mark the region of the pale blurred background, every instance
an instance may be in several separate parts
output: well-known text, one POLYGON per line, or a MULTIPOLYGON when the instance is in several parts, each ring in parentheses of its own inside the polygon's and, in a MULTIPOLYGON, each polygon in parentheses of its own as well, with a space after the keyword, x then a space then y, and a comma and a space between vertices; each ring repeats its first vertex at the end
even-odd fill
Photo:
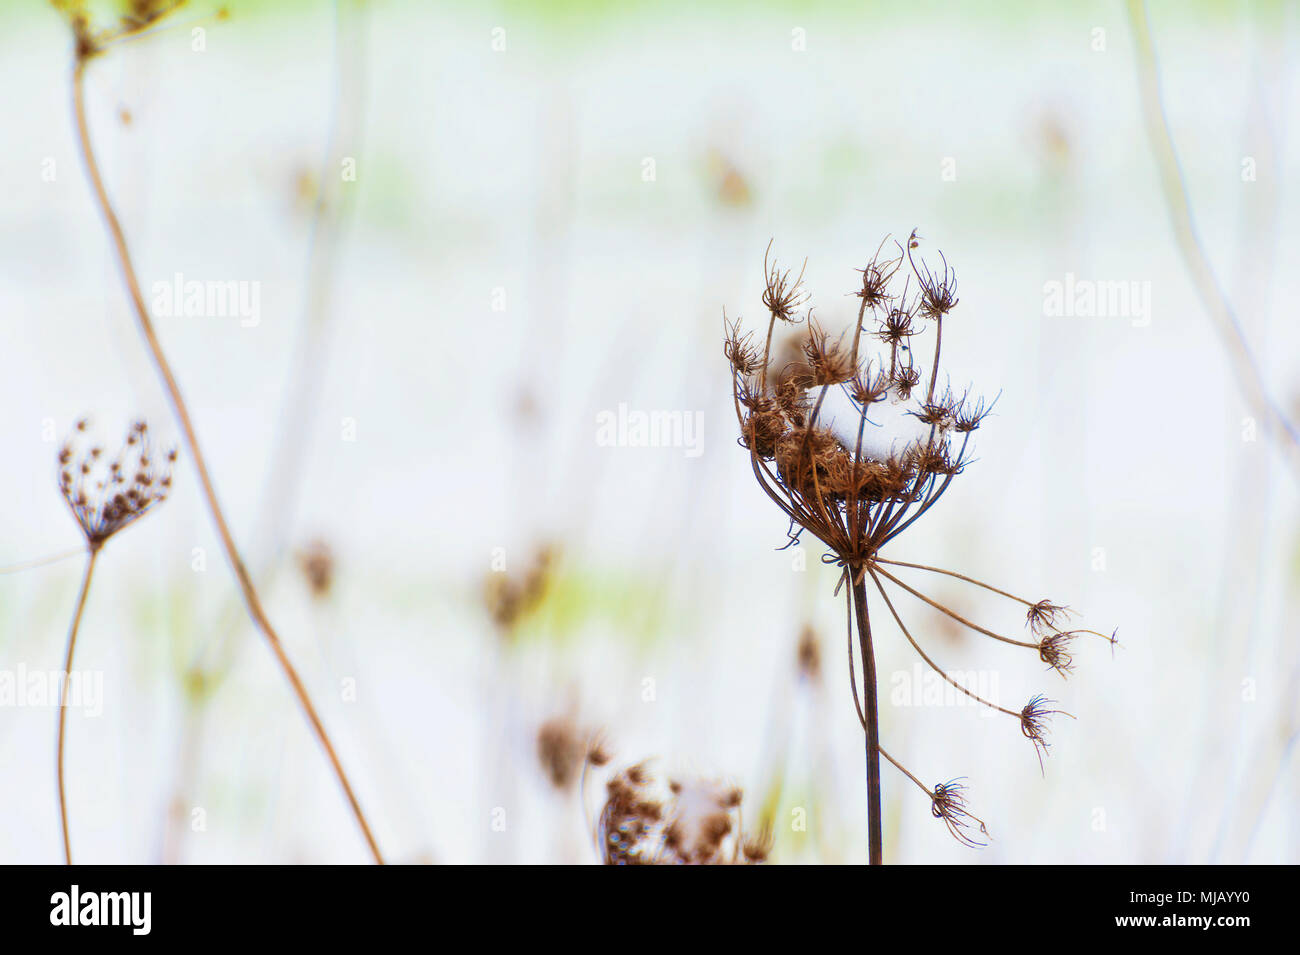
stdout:
MULTIPOLYGON (((999 402, 977 437, 976 462, 888 555, 953 568, 1026 596, 1066 602, 1123 648, 1081 641, 1068 683, 1025 652, 962 631, 906 595, 895 600, 916 637, 949 669, 980 674, 1014 710, 1041 691, 1079 718, 1055 721, 1045 777, 1015 721, 956 705, 895 706, 920 660, 876 608, 884 745, 928 785, 961 776, 994 841, 978 852, 955 843, 912 782, 883 766, 887 861, 966 863, 1300 862, 1295 739, 1300 727, 1300 475, 1251 423, 1224 349, 1176 246, 1142 112, 1132 27, 1125 4, 812 4, 386 3, 237 2, 189 7, 153 36, 119 46, 89 68, 91 130, 146 288, 174 279, 259 283, 260 322, 213 315, 158 318, 235 530, 391 860, 405 862, 595 862, 576 781, 555 788, 538 758, 538 729, 556 717, 605 735, 617 766, 652 757, 664 771, 726 780, 744 788, 746 825, 773 818, 777 863, 866 861, 862 743, 848 686, 843 601, 814 541, 784 552, 786 523, 756 485, 737 437, 721 343, 723 309, 760 326, 763 248, 799 266, 825 323, 847 322, 860 269, 886 235, 919 234, 957 269, 960 304, 945 332, 945 371, 999 402), (598 441, 598 419, 620 408, 701 414, 696 445, 630 448, 598 441), (1045 283, 1149 282, 1149 315, 1049 316, 1045 283), (544 548, 554 555, 510 627, 494 622, 487 594, 521 591, 544 548), (317 539, 334 555, 333 586, 314 598, 298 558, 317 539), (795 648, 806 625, 820 641, 820 680, 800 679, 795 648)), ((76 669, 103 673, 103 714, 69 713, 69 801, 79 862, 366 862, 365 846, 274 662, 233 601, 235 590, 183 450, 172 499, 104 549, 82 627, 76 669)), ((8 466, 0 477, 0 565, 72 551, 81 540, 54 483, 57 442, 85 412, 110 446, 136 414, 173 440, 178 433, 140 340, 75 148, 67 28, 45 4, 5 3, 0 23, 4 115, 0 386, 8 466)), ((1206 252, 1256 351, 1270 393, 1300 415, 1296 182, 1300 12, 1287 3, 1151 3, 1149 10, 1167 112, 1206 252)), ((0 706, 0 862, 53 863, 61 855, 54 767, 54 706, 0 706)), ((0 576, 0 671, 58 669, 81 568, 78 559, 0 576)), ((1024 612, 945 578, 906 578, 992 626, 1020 637, 1024 612)), ((588 784, 588 814, 598 811, 600 776, 588 784)))

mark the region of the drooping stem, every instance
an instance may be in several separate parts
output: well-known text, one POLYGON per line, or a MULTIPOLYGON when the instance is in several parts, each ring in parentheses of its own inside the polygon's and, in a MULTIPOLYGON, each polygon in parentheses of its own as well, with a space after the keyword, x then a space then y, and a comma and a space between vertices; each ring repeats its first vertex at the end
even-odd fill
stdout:
POLYGON ((56 770, 62 833, 65 861, 70 866, 72 862, 65 789, 64 764, 67 701, 77 636, 86 601, 99 548, 92 544, 87 551, 87 558, 78 598, 70 627, 65 657, 58 715, 56 770))
POLYGON ((881 798, 880 782, 878 704, 878 686, 867 604, 865 574, 859 573, 859 568, 851 568, 854 578, 852 584, 855 615, 857 621, 860 651, 863 670, 863 716, 865 724, 865 747, 868 799, 869 861, 871 865, 883 865, 881 798))
POLYGON ((200 480, 202 493, 251 618, 263 635, 282 670, 330 763, 375 861, 381 865, 384 861, 355 793, 305 687, 285 651, 279 637, 266 615, 243 560, 236 546, 220 504, 186 404, 147 311, 124 232, 107 193, 90 140, 84 100, 84 58, 78 57, 73 76, 73 103, 80 149, 99 208, 106 222, 140 330, 165 388, 200 480))

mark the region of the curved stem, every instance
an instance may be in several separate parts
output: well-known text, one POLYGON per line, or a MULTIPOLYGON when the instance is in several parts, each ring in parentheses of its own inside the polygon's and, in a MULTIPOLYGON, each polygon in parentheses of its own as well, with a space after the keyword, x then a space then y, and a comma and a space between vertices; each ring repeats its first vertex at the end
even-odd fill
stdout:
POLYGON ((885 564, 922 570, 955 578, 987 590, 1029 607, 1034 607, 1034 602, 1005 591, 979 580, 960 573, 932 566, 902 561, 890 560, 877 556, 873 561, 878 564, 885 564))
POLYGON ((880 756, 877 694, 877 678, 867 605, 865 578, 856 576, 852 586, 855 615, 857 620, 863 671, 863 715, 865 723, 866 771, 868 795, 869 861, 871 865, 883 865, 880 775, 879 755, 880 756))
POLYGON ((1033 649, 1039 649, 1039 644, 1017 640, 1004 636, 975 624, 961 615, 914 589, 881 567, 877 566, 876 571, 906 591, 933 608, 943 613, 959 623, 976 632, 1002 642, 1013 645, 1033 649))
POLYGON ((70 627, 64 663, 57 727, 57 747, 56 766, 58 793, 65 863, 72 865, 65 786, 64 762, 67 700, 77 636, 86 602, 99 546, 91 545, 87 552, 87 558, 78 598, 70 627))
POLYGON ((74 69, 73 102, 80 149, 99 206, 109 230, 140 330, 166 390, 200 479, 202 492, 250 616, 265 638, 294 692, 337 777, 375 861, 381 865, 384 861, 358 800, 306 689, 264 611, 257 593, 234 541, 221 507, 185 401, 157 336, 145 305, 123 230, 106 191, 90 140, 84 101, 84 59, 78 58, 74 69))
POLYGON ((934 795, 932 791, 898 761, 891 756, 887 751, 881 749, 880 752, 892 765, 906 776, 921 789, 920 790, 933 800, 934 795))
POLYGON ((913 648, 927 665, 947 683, 971 699, 988 707, 1020 720, 1023 715, 1007 709, 982 697, 963 686, 938 665, 920 646, 907 629, 875 572, 872 568, 868 567, 868 571, 900 630, 913 648))

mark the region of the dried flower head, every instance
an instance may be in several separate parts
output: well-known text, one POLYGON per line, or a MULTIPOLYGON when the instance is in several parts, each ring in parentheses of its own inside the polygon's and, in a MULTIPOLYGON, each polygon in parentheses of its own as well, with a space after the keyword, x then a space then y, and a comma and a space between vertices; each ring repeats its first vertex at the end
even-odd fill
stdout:
POLYGON ((1047 722, 1052 715, 1063 715, 1073 719, 1072 715, 1061 710, 1051 708, 1055 701, 1047 699, 1040 694, 1033 697, 1020 712, 1021 729, 1024 736, 1032 742, 1038 755, 1041 769, 1045 772, 1043 760, 1050 745, 1046 740, 1047 722))
POLYGON ((771 850, 771 832, 765 828, 756 836, 744 834, 741 823, 742 792, 738 788, 704 780, 665 780, 652 773, 646 761, 617 772, 606 785, 607 794, 596 831, 605 865, 713 865, 750 864, 764 862, 771 850))
POLYGON ((1074 638, 1075 634, 1064 632, 1054 632, 1042 638, 1039 643, 1039 651, 1040 659, 1063 676, 1067 675, 1073 668, 1073 658, 1069 650, 1069 644, 1074 638))
POLYGON ((1027 610, 1026 615, 1027 624, 1035 635, 1040 637, 1056 630, 1059 622, 1072 616, 1072 612, 1068 607, 1054 604, 1048 600, 1044 599, 1030 605, 1027 610))
POLYGON ((977 826, 979 835, 987 838, 988 832, 984 822, 968 811, 965 796, 966 787, 957 780, 953 780, 946 783, 935 785, 931 798, 932 804, 931 810, 934 817, 942 820, 953 837, 966 846, 976 848, 986 846, 987 842, 979 840, 972 831, 972 825, 977 826))
POLYGON ((774 318, 791 323, 797 321, 796 313, 807 302, 809 297, 803 286, 803 278, 806 261, 797 277, 791 278, 792 270, 781 270, 775 262, 769 264, 766 252, 763 264, 767 283, 761 300, 774 318))
MULTIPOLYGON (((1019 722, 1041 762, 1046 749, 1042 721, 1053 713, 1038 696, 1021 713, 979 696, 950 676, 922 647, 902 619, 888 588, 905 592, 964 627, 1008 645, 1029 649, 1064 676, 1074 666, 1069 643, 1087 630, 1061 631, 1057 626, 1069 611, 1047 601, 1030 601, 965 575, 924 564, 887 559, 882 552, 936 505, 972 460, 973 438, 995 403, 940 383, 944 327, 959 304, 955 271, 940 251, 937 269, 926 262, 916 230, 885 259, 883 242, 863 270, 856 324, 837 338, 810 318, 796 359, 768 367, 776 322, 793 320, 795 301, 805 302, 802 283, 768 264, 769 249, 764 258, 765 288, 762 298, 770 316, 762 356, 737 322, 727 323, 725 353, 730 365, 741 446, 749 451, 757 483, 788 520, 787 546, 799 545, 810 534, 828 549, 822 560, 841 568, 839 587, 847 586, 851 688, 867 738, 869 803, 872 822, 872 861, 879 861, 879 780, 872 767, 879 750, 875 676, 867 592, 873 586, 903 636, 930 668, 960 693, 1019 722), (1033 640, 1017 639, 976 624, 895 575, 899 567, 950 576, 1025 606, 1033 640), (853 663, 855 620, 865 694, 860 701, 853 663), (928 369, 917 366, 918 338, 930 338, 928 369)), ((936 813, 961 837, 968 822, 960 789, 946 783, 931 795, 936 813)))
POLYGON ((110 457, 101 446, 88 439, 88 421, 82 418, 58 452, 59 487, 92 550, 97 550, 114 534, 137 520, 166 498, 170 490, 172 468, 177 456, 175 448, 155 453, 146 422, 138 421, 131 426, 122 447, 110 457))

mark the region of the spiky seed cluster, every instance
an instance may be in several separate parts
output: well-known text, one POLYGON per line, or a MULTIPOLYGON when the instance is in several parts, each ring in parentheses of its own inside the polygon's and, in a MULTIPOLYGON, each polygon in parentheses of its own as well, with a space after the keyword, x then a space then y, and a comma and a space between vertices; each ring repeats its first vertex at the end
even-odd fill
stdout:
POLYGON ((1056 701, 1047 699, 1040 694, 1033 697, 1020 712, 1022 734, 1032 742, 1039 759, 1041 769, 1050 744, 1046 740, 1046 725, 1049 718, 1054 715, 1063 715, 1073 719, 1072 715, 1061 710, 1051 708, 1056 701))
POLYGON ((965 797, 966 787, 956 780, 941 784, 936 784, 933 790, 931 811, 933 816, 943 821, 951 835, 961 843, 972 848, 980 848, 988 843, 976 837, 973 827, 977 827, 979 836, 987 838, 988 832, 984 822, 969 812, 965 797))
POLYGON ((878 255, 863 271, 858 324, 848 341, 833 338, 810 317, 797 367, 767 368, 776 321, 795 322, 794 303, 808 300, 800 282, 765 260, 766 287, 762 298, 771 318, 762 353, 736 322, 729 326, 724 351, 732 368, 735 402, 743 446, 753 452, 755 473, 763 487, 799 528, 809 530, 844 560, 864 561, 933 504, 965 465, 969 437, 989 411, 982 403, 937 387, 939 328, 945 315, 956 305, 955 276, 945 263, 941 273, 931 272, 900 247, 897 257, 882 259, 878 255), (927 426, 924 435, 884 454, 871 453, 877 428, 872 407, 887 400, 927 426), (928 388, 913 406, 907 406, 923 377, 913 365, 909 343, 923 318, 936 325, 934 362, 928 388), (841 388, 859 419, 850 427, 831 430, 823 412, 829 391, 841 388), (877 364, 860 345, 868 331, 888 347, 877 364))
POLYGON ((766 830, 756 836, 744 834, 741 824, 742 790, 707 781, 660 780, 644 761, 616 773, 607 785, 607 797, 599 819, 598 834, 605 865, 710 865, 755 864, 765 861, 771 849, 771 834, 766 830))
POLYGON ((764 262, 766 285, 762 299, 765 306, 774 317, 786 322, 796 321, 798 310, 808 301, 809 296, 803 286, 804 267, 793 280, 791 270, 780 270, 774 262, 769 266, 766 252, 764 262))
POLYGON ((92 549, 97 549, 114 534, 140 518, 167 497, 171 486, 171 472, 178 453, 173 449, 155 453, 146 422, 138 421, 129 428, 123 447, 110 458, 101 446, 87 440, 88 420, 82 419, 76 423, 73 435, 60 448, 58 458, 60 490, 92 549))

